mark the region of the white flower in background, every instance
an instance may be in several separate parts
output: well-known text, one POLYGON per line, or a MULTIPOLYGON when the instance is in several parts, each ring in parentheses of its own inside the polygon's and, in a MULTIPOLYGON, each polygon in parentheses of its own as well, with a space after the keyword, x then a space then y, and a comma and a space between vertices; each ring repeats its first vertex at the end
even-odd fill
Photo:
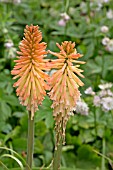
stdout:
POLYGON ((93 87, 90 87, 85 90, 85 94, 87 94, 94 95, 95 93, 92 88, 93 87))
POLYGON ((82 115, 88 115, 89 108, 87 104, 83 101, 79 100, 78 102, 77 100, 76 107, 73 109, 77 112, 75 113, 80 113, 82 115))
POLYGON ((108 96, 112 96, 113 98, 113 92, 109 89, 107 89, 107 94, 108 96))
POLYGON ((58 25, 61 26, 66 26, 66 21, 63 20, 65 19, 62 19, 58 21, 58 25))
POLYGON ((108 37, 104 37, 102 40, 102 44, 105 46, 109 43, 110 39, 108 37))
POLYGON ((99 96, 100 98, 108 96, 113 97, 113 92, 109 89, 103 89, 105 90, 101 90, 99 93, 99 96))
POLYGON ((7 57, 10 58, 15 58, 16 57, 16 53, 17 49, 14 47, 13 47, 8 50, 8 54, 7 57))
POLYGON ((100 11, 102 7, 102 3, 98 2, 97 5, 96 11, 100 11))
MULTIPOLYGON (((109 82, 109 83, 100 84, 98 87, 100 88, 100 91, 98 92, 97 93, 93 91, 91 87, 90 87, 85 90, 85 94, 89 94, 93 95, 92 94, 94 95, 93 102, 93 103, 95 107, 99 107, 105 112, 109 112, 107 111, 113 110, 113 92, 111 90, 112 86, 113 88, 113 83, 109 82)), ((82 105, 80 106, 80 105, 78 100, 78 106, 79 106, 82 107, 82 105)))
POLYGON ((113 97, 105 97, 101 99, 102 110, 104 111, 108 111, 113 110, 113 97))
POLYGON ((109 29, 108 27, 104 25, 105 26, 102 26, 100 30, 102 31, 100 32, 106 33, 110 30, 109 29))
POLYGON ((66 13, 62 13, 60 14, 61 18, 58 22, 58 25, 61 26, 66 26, 66 24, 68 21, 69 19, 70 21, 70 16, 66 13))
POLYGON ((103 90, 99 91, 99 96, 100 98, 104 97, 108 94, 107 91, 108 90, 103 90))
POLYGON ((8 41, 4 43, 4 47, 8 48, 12 48, 14 45, 12 41, 13 40, 8 40, 8 41))
POLYGON ((101 90, 110 89, 113 85, 112 83, 104 83, 106 84, 101 84, 98 86, 101 90))
POLYGON ((109 19, 113 19, 113 10, 109 9, 107 13, 106 14, 107 18, 109 19))
POLYGON ((103 0, 104 3, 107 3, 111 0, 103 0))
POLYGON ((94 106, 98 106, 96 107, 100 106, 101 102, 101 98, 100 97, 96 95, 97 96, 94 96, 93 102, 94 106))
POLYGON ((17 4, 21 3, 21 0, 0 0, 0 2, 4 2, 17 4))
POLYGON ((21 3, 21 0, 13 0, 14 5, 15 4, 17 4, 21 3))
POLYGON ((107 111, 113 110, 113 93, 110 88, 113 86, 113 84, 111 83, 106 83, 104 84, 100 84, 99 87, 101 89, 98 94, 99 95, 94 96, 94 101, 93 99, 94 106, 99 107, 100 106, 104 112, 109 112, 107 111))
POLYGON ((70 20, 70 16, 65 12, 66 13, 61 13, 60 16, 66 21, 70 20))
POLYGON ((97 11, 100 11, 103 5, 102 4, 101 0, 94 0, 90 2, 90 7, 97 11))
POLYGON ((9 40, 8 41, 4 43, 4 47, 6 47, 5 54, 7 57, 8 58, 15 58, 17 49, 15 48, 12 40, 11 39, 9 40))
POLYGON ((87 13, 87 4, 85 2, 81 2, 80 4, 80 8, 82 13, 85 14, 87 13))
POLYGON ((113 39, 111 39, 108 43, 106 47, 106 51, 107 50, 111 52, 113 51, 113 39))
POLYGON ((96 0, 97 2, 102 3, 107 3, 111 0, 96 0))

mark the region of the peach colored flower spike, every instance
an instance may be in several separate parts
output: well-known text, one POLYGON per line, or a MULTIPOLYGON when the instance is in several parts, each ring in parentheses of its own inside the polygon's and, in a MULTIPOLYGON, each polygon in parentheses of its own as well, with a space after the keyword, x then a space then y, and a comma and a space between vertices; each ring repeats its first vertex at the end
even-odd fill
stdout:
POLYGON ((83 82, 77 77, 79 76, 83 78, 84 76, 80 73, 84 71, 80 69, 79 68, 79 64, 83 64, 86 62, 81 61, 77 61, 78 58, 82 57, 82 55, 78 53, 74 47, 75 47, 75 43, 64 41, 60 46, 58 43, 56 44, 60 50, 60 52, 58 53, 50 51, 47 51, 51 54, 59 58, 55 60, 52 60, 49 64, 50 67, 58 70, 51 76, 51 77, 48 82, 51 88, 51 90, 49 93, 50 99, 53 100, 52 109, 53 107, 53 113, 55 121, 55 125, 57 144, 61 143, 60 142, 61 139, 64 144, 65 142, 65 134, 66 124, 71 114, 72 116, 73 112, 74 107, 75 108, 77 100, 80 98, 80 93, 78 89, 79 86, 83 86, 84 85, 83 82))
POLYGON ((40 31, 38 26, 32 26, 34 25, 29 26, 27 25, 25 30, 24 31, 25 39, 24 37, 19 46, 20 52, 17 52, 18 56, 19 55, 17 60, 15 60, 16 64, 11 72, 12 75, 14 75, 13 79, 19 78, 17 82, 12 86, 17 87, 16 92, 17 96, 19 96, 20 103, 25 106, 27 106, 27 110, 31 111, 31 118, 33 118, 35 112, 38 108, 38 104, 39 106, 42 102, 46 93, 45 89, 46 90, 48 89, 47 85, 45 81, 46 80, 48 79, 48 75, 41 70, 47 70, 46 63, 47 62, 43 59, 45 54, 47 54, 46 50, 45 52, 46 47, 46 43, 42 42, 40 44, 40 42, 42 39, 42 34, 40 31))

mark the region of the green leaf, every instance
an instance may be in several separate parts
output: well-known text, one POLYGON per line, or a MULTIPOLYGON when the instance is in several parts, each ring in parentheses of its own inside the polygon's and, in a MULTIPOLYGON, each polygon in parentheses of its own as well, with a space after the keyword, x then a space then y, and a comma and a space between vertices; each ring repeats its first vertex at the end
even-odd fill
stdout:
POLYGON ((21 131, 27 131, 28 127, 28 115, 26 114, 22 117, 21 117, 20 121, 21 127, 21 131))
POLYGON ((5 123, 3 127, 2 125, 2 132, 6 133, 7 134, 12 130, 12 126, 11 125, 7 123, 6 125, 5 123))
POLYGON ((1 119, 5 120, 9 118, 11 115, 11 109, 8 105, 7 103, 6 105, 6 103, 2 101, 0 104, 1 106, 1 110, 0 115, 1 119))
POLYGON ((20 126, 16 126, 14 130, 13 130, 8 134, 6 136, 4 141, 5 143, 8 139, 12 139, 18 136, 19 133, 20 135, 20 126))
POLYGON ((86 144, 83 145, 78 149, 77 154, 78 152, 77 156, 78 162, 77 160, 76 166, 79 168, 83 168, 84 166, 84 169, 89 169, 89 167, 92 168, 100 167, 100 160, 101 158, 95 154, 92 150, 92 147, 89 145, 84 145, 86 144))
POLYGON ((8 83, 7 87, 6 88, 6 92, 9 96, 13 91, 13 87, 11 83, 8 83))
POLYGON ((15 112, 14 111, 13 116, 14 116, 18 118, 24 117, 22 116, 26 113, 22 112, 17 112, 19 111, 15 112))
POLYGON ((86 65, 88 72, 87 71, 88 75, 101 73, 102 71, 102 70, 101 66, 97 65, 98 64, 93 61, 95 60, 89 60, 86 65), (90 69, 90 73, 89 71, 90 69))
POLYGON ((41 120, 45 119, 45 121, 47 128, 52 128, 53 126, 54 121, 53 118, 52 114, 53 110, 52 111, 51 106, 52 102, 48 97, 47 95, 45 99, 43 102, 42 106, 40 106, 39 111, 37 111, 35 115, 36 115, 35 118, 36 123, 37 121, 41 121, 41 120))
POLYGON ((105 128, 104 126, 100 125, 98 125, 97 130, 97 135, 102 138, 104 136, 105 128))
POLYGON ((87 51, 84 57, 85 60, 91 58, 93 56, 94 50, 94 43, 92 42, 87 46, 87 50, 85 51, 87 51))
POLYGON ((34 143, 34 153, 38 154, 42 154, 44 150, 44 146, 43 145, 39 139, 35 138, 34 143))
POLYGON ((19 106, 20 105, 18 100, 17 97, 13 96, 14 95, 6 96, 6 94, 3 98, 4 101, 12 106, 19 106))
POLYGON ((49 164, 51 161, 53 157, 53 156, 52 152, 45 150, 44 152, 45 164, 49 164))
POLYGON ((2 158, 3 157, 7 157, 12 159, 16 161, 20 167, 22 169, 20 170, 24 170, 24 169, 23 165, 20 160, 14 156, 9 154, 4 154, 0 157, 2 158))
MULTIPOLYGON (((62 162, 63 166, 73 168, 71 169, 76 169, 76 163, 75 165, 76 159, 76 155, 72 152, 68 151, 68 155, 67 152, 63 152, 62 155, 62 162)), ((64 167, 64 169, 65 169, 65 168, 64 167)))
POLYGON ((81 141, 86 143, 93 142, 95 138, 94 135, 90 132, 92 132, 90 128, 89 130, 87 129, 85 130, 81 130, 81 132, 79 136, 79 137, 81 140, 81 141))
POLYGON ((40 136, 44 136, 45 135, 47 131, 45 123, 42 121, 35 123, 35 134, 37 137, 40 136))
POLYGON ((17 152, 21 152, 25 151, 26 152, 27 145, 27 141, 26 138, 21 137, 23 138, 20 137, 18 138, 14 138, 12 142, 12 144, 14 148, 14 150, 19 151, 17 152))
POLYGON ((53 149, 53 142, 52 141, 53 139, 50 133, 47 133, 43 141, 44 149, 45 150, 52 151, 53 149))
POLYGON ((52 112, 48 112, 47 116, 45 120, 45 125, 46 123, 47 128, 52 128, 54 123, 54 121, 53 117, 52 112))

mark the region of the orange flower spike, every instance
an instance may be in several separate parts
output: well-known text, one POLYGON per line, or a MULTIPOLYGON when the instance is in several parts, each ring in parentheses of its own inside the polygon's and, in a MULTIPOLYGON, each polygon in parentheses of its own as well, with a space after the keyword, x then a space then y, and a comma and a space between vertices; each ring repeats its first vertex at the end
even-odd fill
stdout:
POLYGON ((79 86, 83 86, 84 84, 77 76, 77 75, 83 78, 84 76, 80 73, 84 71, 80 69, 77 68, 81 65, 76 65, 78 64, 82 64, 86 63, 82 61, 77 61, 78 58, 82 57, 82 55, 78 53, 77 52, 75 48, 75 43, 64 41, 60 46, 58 43, 56 44, 60 50, 60 52, 53 52, 49 50, 48 52, 53 55, 59 58, 55 60, 52 60, 50 63, 50 67, 54 69, 57 69, 55 73, 52 75, 48 81, 49 84, 51 88, 51 91, 48 93, 52 101, 53 99, 52 109, 53 107, 53 113, 55 121, 55 128, 56 132, 57 146, 60 142, 61 139, 64 144, 65 140, 65 134, 66 124, 71 114, 72 116, 73 112, 73 111, 76 105, 77 100, 80 98, 80 93, 78 89, 79 86))
POLYGON ((23 31, 25 32, 24 35, 25 37, 21 42, 19 46, 20 51, 16 53, 20 56, 17 56, 17 60, 14 61, 16 64, 11 72, 12 75, 14 75, 13 79, 19 78, 18 79, 18 80, 15 84, 14 82, 14 87, 17 87, 16 92, 21 104, 27 107, 27 110, 31 111, 31 118, 35 117, 34 116, 34 114, 38 108, 38 104, 39 106, 42 102, 46 93, 45 89, 46 91, 48 88, 46 82, 48 79, 48 75, 42 71, 44 70, 48 70, 47 64, 47 60, 45 60, 43 59, 47 53, 45 50, 46 48, 46 43, 42 42, 40 44, 40 42, 42 39, 42 34, 38 26, 32 26, 34 25, 29 26, 27 25, 25 30, 23 31))

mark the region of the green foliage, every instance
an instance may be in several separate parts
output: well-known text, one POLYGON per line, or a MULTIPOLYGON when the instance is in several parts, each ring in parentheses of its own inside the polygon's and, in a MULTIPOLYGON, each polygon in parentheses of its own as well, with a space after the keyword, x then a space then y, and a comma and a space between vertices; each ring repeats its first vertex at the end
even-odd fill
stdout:
MULTIPOLYGON (((85 117, 85 116, 76 114, 68 121, 66 132, 66 144, 63 148, 62 163, 61 161, 62 166, 61 170, 100 170, 101 166, 102 154, 101 156, 92 150, 95 149, 102 153, 103 149, 102 140, 105 139, 105 156, 110 157, 113 161, 113 139, 112 135, 113 131, 113 111, 105 113, 99 108, 93 106, 93 97, 84 95, 84 89, 90 86, 98 92, 98 85, 102 82, 113 82, 113 50, 109 51, 102 43, 103 38, 108 37, 112 40, 113 30, 113 24, 112 19, 107 18, 107 13, 110 9, 113 10, 113 5, 112 0, 106 3, 104 0, 99 3, 102 5, 100 11, 97 0, 92 2, 79 0, 74 1, 63 0, 65 1, 58 0, 55 2, 52 0, 23 0, 19 3, 9 0, 2 0, 0 4, 0 80, 0 146, 6 146, 19 153, 25 162, 26 158, 27 137, 28 121, 28 113, 26 113, 25 108, 19 104, 19 101, 15 94, 15 90, 13 87, 14 79, 13 81, 10 73, 14 65, 13 59, 14 60, 16 56, 15 52, 18 48, 19 43, 23 36, 23 31, 26 24, 31 25, 29 24, 39 25, 43 35, 43 39, 47 44, 47 48, 53 51, 57 51, 56 42, 60 43, 65 40, 74 41, 76 42, 77 51, 84 54, 83 60, 87 62, 82 68, 84 71, 85 78, 84 80, 85 86, 79 90, 81 90, 82 96, 89 106, 89 115, 85 117), (61 18, 60 14, 66 12, 70 17, 70 19, 64 27, 59 25, 58 23, 61 18), (103 25, 108 26, 109 31, 105 33, 100 30, 103 25), (6 46, 6 42, 12 42, 13 44, 10 48, 6 46), (95 121, 95 115, 96 117, 96 124, 95 121)), ((45 99, 39 109, 35 114, 35 128, 34 151, 34 167, 49 166, 53 157, 54 143, 54 120, 52 114, 51 102, 48 96, 45 99)), ((12 154, 12 159, 8 157, 0 157, 0 170, 4 170, 1 161, 11 170, 20 170, 19 165, 13 159, 13 152, 0 149, 0 156, 7 154, 12 154)), ((113 169, 112 163, 106 158, 105 164, 106 170, 109 170, 108 166, 113 169)), ((48 59, 54 56, 48 55, 48 59)), ((41 168, 35 168, 32 170, 39 169, 41 168)))

